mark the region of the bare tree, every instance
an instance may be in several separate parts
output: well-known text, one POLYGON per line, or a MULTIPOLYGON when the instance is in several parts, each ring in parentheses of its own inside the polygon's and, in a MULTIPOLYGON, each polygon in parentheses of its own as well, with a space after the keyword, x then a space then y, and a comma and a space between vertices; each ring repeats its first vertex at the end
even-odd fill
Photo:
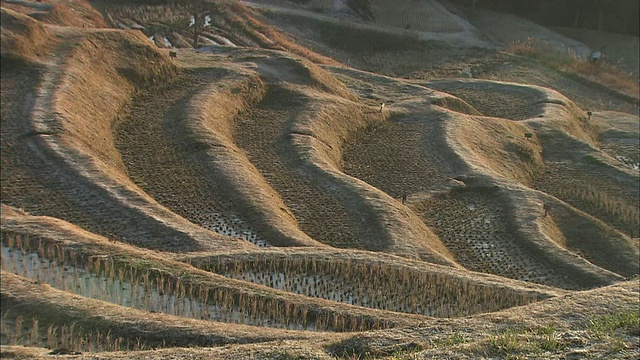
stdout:
POLYGON ((189 26, 189 30, 191 37, 193 47, 197 48, 199 44, 199 39, 205 27, 207 19, 210 15, 213 9, 213 5, 210 1, 204 0, 176 0, 174 5, 184 8, 191 17, 191 20, 189 26))

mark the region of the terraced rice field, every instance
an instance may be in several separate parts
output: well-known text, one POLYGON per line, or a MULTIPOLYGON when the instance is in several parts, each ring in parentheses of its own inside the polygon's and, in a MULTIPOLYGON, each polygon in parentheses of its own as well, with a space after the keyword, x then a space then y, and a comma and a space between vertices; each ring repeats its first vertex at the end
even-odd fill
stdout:
POLYGON ((407 29, 420 31, 444 33, 453 32, 458 32, 464 29, 460 23, 461 19, 444 9, 440 4, 429 1, 425 3, 418 3, 410 1, 404 1, 393 3, 383 1, 373 0, 371 4, 376 21, 381 24, 407 29))
POLYGON ((543 99, 536 99, 531 90, 524 87, 520 88, 513 86, 500 86, 498 83, 493 86, 486 84, 470 84, 462 82, 458 83, 449 81, 434 81, 429 83, 429 86, 437 90, 446 92, 465 100, 476 109, 486 116, 515 120, 524 120, 533 117, 532 108, 537 102, 543 99))
POLYGON ((288 131, 294 121, 296 108, 300 108, 307 100, 296 95, 297 93, 276 87, 269 90, 263 99, 254 107, 241 115, 236 124, 234 131, 234 139, 256 166, 267 182, 272 187, 282 196, 284 202, 291 210, 302 230, 321 242, 340 247, 344 247, 355 242, 362 230, 352 225, 349 213, 343 204, 334 196, 315 184, 297 169, 300 161, 291 155, 291 144, 289 144, 288 131))
POLYGON ((233 262, 225 261, 222 257, 194 259, 196 266, 233 278, 260 284, 281 290, 343 303, 377 309, 439 317, 458 317, 531 302, 545 296, 541 293, 513 291, 507 288, 499 288, 473 283, 441 273, 424 273, 407 266, 397 267, 387 263, 373 265, 361 260, 341 260, 334 261, 324 258, 301 258, 295 255, 288 259, 279 259, 275 257, 258 257, 252 260, 233 262), (487 301, 489 297, 493 297, 492 301, 487 301))
POLYGON ((363 133, 354 141, 354 145, 347 148, 344 156, 345 166, 345 172, 364 180, 399 200, 405 195, 421 192, 442 183, 452 171, 434 145, 437 137, 438 128, 437 121, 425 116, 425 118, 404 120, 399 119, 371 129, 363 133))
POLYGON ((157 201, 181 216, 207 229, 223 235, 242 238, 261 247, 268 244, 238 218, 229 207, 229 200, 211 194, 224 194, 224 186, 212 176, 204 176, 207 172, 205 165, 196 161, 198 149, 185 142, 176 141, 185 136, 186 129, 180 129, 176 124, 190 99, 198 89, 203 87, 214 78, 215 74, 201 72, 185 78, 182 83, 189 86, 179 86, 138 97, 129 109, 126 120, 119 124, 116 134, 116 143, 127 166, 129 176, 157 201))
MULTIPOLYGON (((462 79, 423 81, 391 78, 342 66, 321 66, 282 50, 217 45, 197 50, 176 50, 178 59, 155 47, 142 32, 43 25, 28 16, 3 7, 3 32, 35 46, 38 35, 48 43, 20 61, 3 62, 1 103, 2 291, 2 344, 57 351, 108 352, 167 348, 237 346, 275 343, 317 351, 327 356, 358 356, 361 336, 399 333, 412 339, 427 328, 443 329, 467 321, 493 325, 548 313, 555 306, 567 308, 567 300, 638 274, 638 172, 617 157, 634 158, 631 132, 617 129, 604 145, 598 140, 608 130, 589 122, 587 113, 562 94, 543 87, 488 80, 462 79)), ((388 2, 372 1, 378 23, 424 31, 457 32, 461 23, 443 8, 425 1, 413 14, 398 18, 388 2)), ((149 20, 178 21, 162 7, 115 12, 131 26, 158 26, 157 37, 170 36, 172 27, 149 20)), ((377 355, 390 355, 390 349, 423 347, 398 341, 377 355)), ((224 11, 250 11, 235 3, 224 11)), ((240 26, 236 18, 228 18, 223 25, 240 26)))
POLYGON ((494 200, 490 191, 483 190, 457 193, 450 197, 435 197, 422 201, 415 205, 417 211, 422 211, 424 216, 436 230, 439 235, 456 256, 456 259, 466 267, 475 271, 496 274, 511 278, 527 281, 549 284, 565 284, 570 280, 559 272, 551 270, 551 266, 542 259, 534 259, 527 250, 522 248, 517 232, 511 227, 507 210, 494 200))

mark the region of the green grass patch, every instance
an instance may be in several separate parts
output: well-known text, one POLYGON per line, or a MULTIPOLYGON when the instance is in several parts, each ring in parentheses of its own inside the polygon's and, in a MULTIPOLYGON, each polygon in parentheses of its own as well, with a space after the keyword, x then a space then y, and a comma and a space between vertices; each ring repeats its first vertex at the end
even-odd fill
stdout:
POLYGON ((439 339, 435 342, 433 344, 434 347, 439 348, 447 348, 466 343, 468 342, 468 339, 461 333, 457 332, 455 333, 450 335, 443 339, 439 339))
POLYGON ((637 309, 629 309, 596 317, 592 317, 587 324, 586 329, 593 338, 603 342, 611 353, 616 353, 629 348, 636 346, 638 342, 637 337, 640 336, 640 316, 637 309), (628 338, 631 336, 636 338, 635 340, 628 338))
POLYGON ((589 320, 587 329, 596 335, 611 335, 618 332, 621 332, 628 335, 636 336, 640 336, 640 317, 638 311, 629 310, 627 311, 617 312, 598 317, 594 317, 589 320))
POLYGON ((524 354, 539 354, 548 352, 557 353, 564 351, 567 346, 563 343, 556 326, 552 324, 542 326, 533 328, 512 328, 498 334, 492 335, 484 344, 484 352, 490 356, 497 356, 502 358, 515 359, 524 354))
POLYGON ((508 330, 500 334, 493 336, 489 339, 487 351, 489 355, 494 355, 502 356, 513 355, 517 353, 530 353, 532 349, 527 338, 525 336, 525 331, 518 329, 508 329, 508 330))
POLYGON ((566 345, 561 341, 557 335, 557 329, 555 325, 547 325, 534 329, 534 333, 537 335, 536 340, 537 346, 540 350, 554 352, 561 351, 566 348, 566 345))

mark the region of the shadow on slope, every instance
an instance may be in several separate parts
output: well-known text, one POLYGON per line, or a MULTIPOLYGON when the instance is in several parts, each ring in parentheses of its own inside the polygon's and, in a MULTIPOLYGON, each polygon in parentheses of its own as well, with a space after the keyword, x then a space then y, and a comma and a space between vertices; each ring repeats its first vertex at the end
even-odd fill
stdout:
MULTIPOLYGON (((3 115, 3 139, 12 139, 12 145, 3 143, 3 202, 35 212, 60 217, 97 232, 144 246, 177 249, 203 246, 212 239, 211 234, 199 229, 161 208, 152 200, 129 182, 118 152, 113 145, 112 127, 117 119, 117 112, 128 102, 131 95, 140 88, 175 76, 177 69, 166 56, 150 48, 146 39, 138 34, 107 30, 101 31, 64 28, 56 28, 59 44, 42 70, 37 88, 23 90, 27 106, 3 115), (173 218, 172 224, 168 225, 167 218, 173 218)), ((3 109, 11 110, 13 98, 3 97, 3 109)))

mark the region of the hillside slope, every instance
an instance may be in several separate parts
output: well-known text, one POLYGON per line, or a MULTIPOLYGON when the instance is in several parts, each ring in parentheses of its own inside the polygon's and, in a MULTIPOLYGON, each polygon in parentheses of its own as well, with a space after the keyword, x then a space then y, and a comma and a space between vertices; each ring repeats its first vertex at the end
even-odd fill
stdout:
POLYGON ((178 5, 67 1, 2 1, 1 143, 0 168, 2 281, 1 300, 2 357, 51 358, 55 356, 117 358, 361 358, 365 357, 468 358, 519 356, 526 358, 563 358, 569 352, 589 357, 636 358, 638 335, 640 188, 637 101, 536 59, 503 53, 479 36, 498 20, 468 21, 436 1, 424 1, 412 15, 408 1, 391 8, 387 2, 371 1, 374 18, 366 22, 326 1, 266 3, 211 2, 199 47, 194 50, 188 10, 178 5), (466 36, 468 43, 447 44, 466 36))

